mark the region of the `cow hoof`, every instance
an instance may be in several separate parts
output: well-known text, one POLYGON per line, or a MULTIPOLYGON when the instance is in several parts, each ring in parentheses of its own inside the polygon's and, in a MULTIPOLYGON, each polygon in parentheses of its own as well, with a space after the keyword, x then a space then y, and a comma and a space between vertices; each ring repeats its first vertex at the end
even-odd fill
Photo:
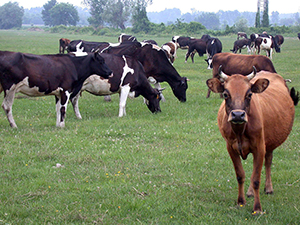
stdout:
POLYGON ((265 212, 259 211, 253 211, 252 214, 253 216, 257 216, 265 214, 265 212))

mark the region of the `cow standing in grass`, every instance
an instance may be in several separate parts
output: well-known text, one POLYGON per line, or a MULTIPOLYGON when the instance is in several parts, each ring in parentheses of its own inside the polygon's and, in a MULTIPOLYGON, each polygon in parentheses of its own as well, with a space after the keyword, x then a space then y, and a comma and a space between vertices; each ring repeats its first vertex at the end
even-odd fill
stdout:
POLYGON ((215 78, 207 80, 207 85, 213 92, 222 94, 224 98, 218 113, 218 125, 221 133, 226 142, 227 150, 233 163, 238 184, 238 195, 237 202, 239 206, 244 206, 246 202, 244 191, 245 173, 242 165, 241 158, 245 160, 250 152, 253 156, 253 170, 247 196, 254 196, 253 215, 257 215, 262 213, 262 209, 259 195, 259 191, 261 182, 261 171, 265 160, 266 179, 265 184, 265 192, 269 194, 273 193, 273 188, 271 178, 271 166, 273 155, 273 150, 282 144, 287 138, 292 129, 295 111, 294 106, 297 102, 296 96, 291 96, 284 80, 280 75, 264 71, 259 72, 255 77, 256 72, 255 70, 247 76, 237 74, 229 76, 222 72, 220 67, 219 77, 224 80, 223 84, 219 79, 215 78))

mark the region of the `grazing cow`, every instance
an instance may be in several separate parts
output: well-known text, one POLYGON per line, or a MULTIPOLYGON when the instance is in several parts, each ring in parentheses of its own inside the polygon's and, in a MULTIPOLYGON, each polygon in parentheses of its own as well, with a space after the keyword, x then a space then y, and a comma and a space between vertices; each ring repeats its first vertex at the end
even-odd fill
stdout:
POLYGON ((67 50, 69 53, 72 52, 92 52, 99 48, 100 45, 103 46, 105 45, 106 47, 110 45, 109 44, 108 42, 93 42, 81 40, 74 40, 72 41, 71 41, 67 48, 67 50))
POLYGON ((59 51, 60 55, 62 52, 63 54, 69 44, 70 42, 70 40, 65 38, 61 38, 60 40, 59 38, 59 51))
POLYGON ((17 52, 0 51, 0 88, 1 86, 0 92, 4 91, 4 98, 2 106, 6 114, 11 127, 17 127, 12 114, 12 107, 15 95, 18 92, 31 96, 55 95, 56 101, 57 118, 56 127, 65 127, 65 117, 68 100, 77 94, 80 90, 85 79, 94 74, 108 78, 112 73, 105 63, 103 57, 98 53, 91 53, 85 56, 79 57, 75 57, 71 55, 65 55, 61 54, 53 55, 36 55, 17 52))
POLYGON ((219 79, 215 78, 207 80, 207 86, 214 92, 223 94, 224 100, 219 109, 218 116, 218 122, 219 130, 226 142, 227 150, 233 163, 238 184, 238 198, 237 202, 239 206, 244 206, 246 202, 244 191, 245 173, 242 165, 241 158, 245 160, 250 152, 253 156, 253 170, 247 196, 254 196, 253 215, 257 215, 263 212, 260 201, 259 192, 261 181, 261 171, 265 160, 266 181, 265 182, 265 192, 269 194, 273 193, 273 188, 271 178, 271 167, 273 150, 282 144, 287 138, 292 129, 295 112, 293 98, 296 97, 290 95, 284 79, 278 74, 262 71, 255 76, 255 70, 247 76, 236 74, 237 75, 228 76, 220 70, 220 77, 224 80, 224 84, 219 79))
MULTIPOLYGON (((229 53, 219 53, 214 56, 212 62, 213 68, 212 75, 213 73, 213 78, 218 78, 219 80, 219 67, 222 65, 223 72, 227 74, 227 75, 238 74, 246 75, 250 73, 253 69, 253 65, 255 67, 257 71, 265 70, 273 73, 277 73, 272 62, 268 57, 260 55, 244 55, 229 53)), ((210 96, 210 89, 208 89, 207 98, 210 96)))
POLYGON ((140 61, 144 68, 146 75, 150 81, 154 84, 157 89, 161 88, 159 83, 163 82, 167 82, 171 87, 174 94, 178 99, 179 101, 184 102, 186 101, 186 91, 188 87, 187 81, 188 81, 186 77, 181 77, 173 66, 170 62, 165 53, 159 46, 147 43, 138 42, 134 43, 125 43, 118 46, 111 46, 103 50, 102 52, 107 53, 132 56, 133 57, 140 61))
POLYGON ((135 36, 129 35, 123 33, 118 37, 118 41, 119 43, 128 42, 137 42, 137 40, 135 36))
POLYGON ((166 53, 171 63, 173 64, 175 60, 176 56, 177 45, 174 42, 170 41, 171 42, 168 42, 162 45, 161 47, 166 53))
POLYGON ((187 62, 188 57, 191 56, 192 63, 194 63, 194 56, 196 52, 198 53, 199 57, 204 56, 202 55, 206 54, 206 42, 204 40, 200 39, 194 39, 190 41, 188 45, 188 52, 186 53, 185 62, 187 62))
POLYGON ((247 34, 244 32, 238 32, 237 35, 237 39, 242 38, 247 38, 247 34))
POLYGON ((212 67, 211 62, 212 64, 212 58, 215 54, 223 52, 222 51, 222 45, 221 41, 217 38, 210 38, 212 39, 208 39, 206 43, 207 43, 206 48, 207 55, 207 59, 205 60, 208 64, 208 69, 211 69, 212 67))
MULTIPOLYGON (((86 91, 92 94, 99 96, 104 96, 119 93, 120 97, 119 108, 119 118, 127 114, 125 109, 128 96, 137 97, 141 95, 147 100, 146 103, 150 111, 153 113, 161 112, 160 108, 159 103, 161 99, 160 93, 157 89, 153 89, 148 81, 146 76, 142 65, 136 60, 131 57, 127 56, 119 56, 112 54, 101 53, 101 55, 105 60, 106 64, 113 70, 113 76, 108 78, 109 79, 104 79, 96 75, 92 75, 85 80, 82 87, 81 92, 86 91)), ((78 101, 80 93, 71 100, 77 118, 81 119, 78 105, 78 101)))
POLYGON ((233 52, 233 53, 237 53, 239 51, 240 54, 241 52, 241 50, 245 48, 247 48, 247 53, 250 54, 251 52, 251 40, 247 38, 242 38, 244 39, 239 39, 234 42, 234 45, 232 50, 229 50, 233 52))
POLYGON ((275 51, 279 53, 280 51, 280 49, 276 43, 274 37, 261 37, 261 36, 255 39, 255 52, 257 52, 257 54, 260 54, 260 50, 265 50, 266 52, 267 58, 268 56, 271 60, 272 58, 273 48, 275 48, 275 51))
POLYGON ((189 42, 195 38, 180 36, 173 36, 172 39, 172 41, 178 45, 178 48, 185 49, 189 48, 189 42))
POLYGON ((276 35, 274 38, 275 41, 279 49, 280 49, 280 48, 284 41, 284 37, 281 35, 276 35))

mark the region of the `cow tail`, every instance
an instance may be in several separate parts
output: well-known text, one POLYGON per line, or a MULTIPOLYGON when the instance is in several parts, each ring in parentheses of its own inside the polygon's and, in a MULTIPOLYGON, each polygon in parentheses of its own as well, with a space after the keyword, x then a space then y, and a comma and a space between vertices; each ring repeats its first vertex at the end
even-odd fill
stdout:
POLYGON ((293 101, 295 106, 298 104, 299 100, 299 91, 296 91, 293 86, 290 91, 290 95, 293 101))

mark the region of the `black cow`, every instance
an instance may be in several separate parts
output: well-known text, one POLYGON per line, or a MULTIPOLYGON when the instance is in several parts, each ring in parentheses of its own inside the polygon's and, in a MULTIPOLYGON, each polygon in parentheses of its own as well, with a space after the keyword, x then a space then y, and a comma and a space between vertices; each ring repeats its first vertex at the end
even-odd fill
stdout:
POLYGON ((186 77, 181 77, 173 66, 170 62, 166 54, 159 46, 150 44, 148 43, 137 42, 133 43, 125 43, 115 47, 111 46, 101 52, 110 53, 121 55, 128 55, 133 57, 140 61, 144 68, 146 75, 150 81, 152 80, 156 88, 160 88, 159 82, 166 82, 170 85, 175 96, 182 102, 186 102, 186 91, 188 87, 186 77))
POLYGON ((191 56, 192 63, 194 63, 194 56, 196 53, 197 52, 200 57, 206 54, 206 42, 204 40, 200 39, 192 39, 188 44, 188 52, 186 53, 185 62, 187 62, 188 57, 191 56))
POLYGON ((298 33, 298 38, 300 41, 300 33, 298 33))
POLYGON ((100 75, 107 78, 113 73, 107 66, 102 56, 98 53, 91 53, 85 56, 77 57, 68 54, 46 55, 36 55, 17 52, 0 51, 0 88, 0 92, 4 91, 4 98, 2 106, 6 114, 11 127, 17 127, 12 114, 12 107, 15 95, 18 92, 31 96, 55 95, 56 100, 57 118, 56 127, 65 127, 65 117, 68 100, 74 96, 76 96, 81 89, 84 80, 93 74, 100 75))
POLYGON ((172 39, 172 41, 178 45, 178 48, 185 49, 189 48, 189 42, 195 38, 180 36, 173 36, 172 39))
POLYGON ((241 50, 245 48, 247 48, 247 53, 250 54, 251 52, 251 40, 247 38, 242 38, 244 39, 239 39, 234 42, 234 44, 233 49, 229 50, 233 52, 233 53, 237 53, 239 51, 240 54, 241 52, 241 50))
POLYGON ((213 37, 209 39, 208 39, 206 43, 207 43, 206 47, 207 57, 206 61, 208 64, 208 69, 212 69, 212 64, 211 66, 212 58, 215 54, 223 52, 222 51, 222 45, 221 41, 217 38, 213 38, 213 37))
POLYGON ((275 41, 278 46, 279 50, 281 46, 284 42, 284 37, 281 35, 276 35, 274 38, 275 41))
POLYGON ((67 48, 67 50, 69 53, 72 52, 92 52, 96 50, 100 45, 103 46, 105 45, 106 47, 110 45, 109 44, 108 42, 93 42, 81 40, 74 40, 72 41, 71 41, 67 48))
MULTIPOLYGON (((128 96, 133 98, 142 95, 146 99, 146 103, 150 111, 153 113, 161 112, 160 108, 159 103, 161 99, 161 92, 158 90, 153 88, 148 81, 144 71, 143 67, 140 62, 131 57, 127 56, 119 56, 112 54, 101 53, 101 55, 105 60, 106 64, 113 70, 113 76, 107 79, 104 79, 96 75, 91 76, 85 80, 82 87, 81 92, 86 91, 92 94, 99 96, 105 96, 117 93, 121 94, 120 95, 119 108, 119 118, 127 114, 125 109, 128 96)), ((71 100, 77 118, 81 119, 81 117, 78 106, 78 101, 80 93, 75 97, 75 98, 71 100)))

